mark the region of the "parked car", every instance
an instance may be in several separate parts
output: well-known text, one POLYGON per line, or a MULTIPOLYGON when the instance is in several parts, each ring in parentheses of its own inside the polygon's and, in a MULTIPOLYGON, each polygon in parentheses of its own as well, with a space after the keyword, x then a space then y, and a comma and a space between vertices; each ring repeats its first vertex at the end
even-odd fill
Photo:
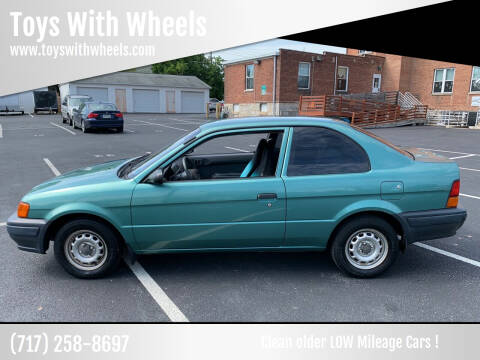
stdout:
POLYGON ((102 276, 114 270, 124 253, 151 254, 175 252, 269 250, 297 251, 328 250, 336 265, 348 274, 359 277, 370 277, 380 274, 392 265, 398 254, 414 242, 453 236, 466 219, 466 211, 457 208, 460 184, 458 167, 455 162, 431 152, 414 148, 401 149, 361 129, 339 120, 295 117, 286 117, 224 120, 205 124, 159 152, 125 160, 119 160, 70 172, 35 187, 22 198, 17 211, 8 219, 7 230, 20 249, 45 254, 52 240, 56 258, 66 271, 78 277, 91 278, 102 276), (234 151, 238 143, 249 144, 253 137, 258 141, 254 152, 234 151))
POLYGON ((214 112, 216 111, 216 107, 218 103, 222 104, 223 107, 223 101, 221 101, 215 98, 210 98, 209 101, 208 105, 209 107, 209 112, 214 112))
POLYGON ((102 102, 85 102, 80 105, 78 109, 73 111, 73 127, 75 128, 79 127, 85 133, 93 129, 115 129, 119 132, 123 132, 124 123, 123 114, 118 109, 116 105, 112 103, 102 102))
POLYGON ((67 123, 71 126, 73 126, 73 110, 78 109, 81 104, 88 101, 93 101, 92 97, 85 95, 66 95, 61 105, 62 122, 67 123))

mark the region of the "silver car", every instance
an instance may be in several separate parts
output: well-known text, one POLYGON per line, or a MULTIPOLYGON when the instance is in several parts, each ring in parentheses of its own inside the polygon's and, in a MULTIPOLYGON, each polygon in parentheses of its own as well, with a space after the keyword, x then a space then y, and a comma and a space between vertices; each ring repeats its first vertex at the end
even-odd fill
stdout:
POLYGON ((85 102, 91 101, 94 99, 87 95, 68 95, 63 99, 61 108, 62 118, 62 123, 67 123, 73 127, 73 110, 78 109, 81 104, 85 102))

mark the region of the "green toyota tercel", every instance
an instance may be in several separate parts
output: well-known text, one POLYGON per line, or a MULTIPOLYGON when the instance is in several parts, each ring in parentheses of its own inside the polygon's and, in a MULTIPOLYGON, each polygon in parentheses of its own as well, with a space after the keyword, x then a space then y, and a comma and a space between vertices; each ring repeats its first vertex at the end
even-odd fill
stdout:
POLYGON ((454 235, 466 218, 466 211, 457 208, 460 184, 458 167, 455 162, 427 151, 414 148, 398 148, 368 132, 341 121, 327 119, 294 117, 290 118, 255 118, 227 120, 205 124, 161 151, 128 160, 115 161, 69 172, 35 187, 20 202, 17 212, 8 219, 7 230, 21 250, 45 254, 52 240, 56 258, 66 271, 78 277, 89 278, 102 276, 114 270, 124 254, 154 254, 171 252, 277 250, 293 251, 328 250, 337 266, 348 274, 359 277, 373 277, 390 267, 400 251, 404 251, 410 243, 454 235))

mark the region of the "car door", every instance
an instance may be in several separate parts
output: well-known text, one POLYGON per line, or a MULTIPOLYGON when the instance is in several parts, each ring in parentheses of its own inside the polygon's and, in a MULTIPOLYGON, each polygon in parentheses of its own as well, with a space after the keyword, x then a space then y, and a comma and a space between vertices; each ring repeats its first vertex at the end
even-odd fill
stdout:
POLYGON ((296 127, 291 129, 282 175, 285 183, 287 199, 286 234, 285 245, 293 247, 325 247, 330 234, 337 224, 337 216, 350 205, 356 202, 378 196, 378 183, 372 180, 368 155, 362 147, 347 135, 333 129, 321 127, 296 127))
MULTIPOLYGON (((144 251, 151 252, 170 249, 199 249, 268 248, 281 246, 284 240, 286 199, 284 183, 279 175, 281 160, 277 164, 277 170, 274 176, 262 177, 197 180, 177 181, 167 181, 160 185, 141 182, 134 189, 131 208, 133 228, 137 244, 144 251)), ((284 143, 282 141, 282 150, 279 160, 283 155, 284 143)))

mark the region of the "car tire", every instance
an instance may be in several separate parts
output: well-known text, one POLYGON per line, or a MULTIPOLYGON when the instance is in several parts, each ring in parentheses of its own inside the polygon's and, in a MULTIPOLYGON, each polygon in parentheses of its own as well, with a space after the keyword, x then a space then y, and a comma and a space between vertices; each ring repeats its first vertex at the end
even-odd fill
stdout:
POLYGON ((385 220, 376 216, 365 215, 356 218, 346 223, 342 227, 336 234, 330 248, 330 252, 333 260, 339 269, 352 276, 360 278, 368 278, 377 276, 389 268, 394 262, 399 252, 399 242, 397 233, 393 227, 385 220))
POLYGON ((92 278, 100 278, 110 273, 117 268, 121 260, 121 248, 119 240, 115 234, 109 227, 102 223, 94 220, 86 219, 78 219, 69 222, 62 226, 55 236, 54 243, 54 250, 55 258, 66 271, 75 277, 87 279, 92 278))
POLYGON ((124 130, 123 125, 122 127, 120 127, 116 130, 120 133, 123 133, 124 130))
POLYGON ((87 133, 88 131, 89 130, 85 127, 85 123, 82 119, 81 124, 81 129, 83 133, 87 133))
POLYGON ((66 124, 64 123, 66 123, 66 119, 62 116, 62 123, 66 124))
POLYGON ((70 116, 71 115, 68 115, 68 119, 70 127, 71 126, 73 126, 74 130, 75 128, 75 124, 73 120, 70 116))

